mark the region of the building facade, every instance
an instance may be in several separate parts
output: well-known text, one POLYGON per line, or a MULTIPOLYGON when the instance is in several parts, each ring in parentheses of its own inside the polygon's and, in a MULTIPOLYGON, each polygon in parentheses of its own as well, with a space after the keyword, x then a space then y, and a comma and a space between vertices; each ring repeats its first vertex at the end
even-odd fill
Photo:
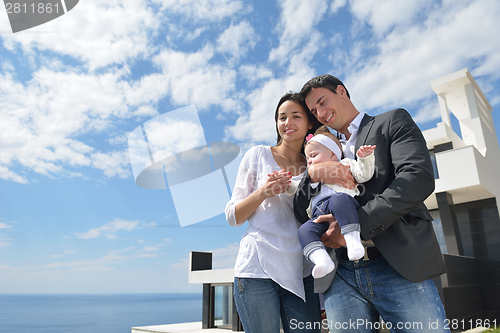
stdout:
POLYGON ((448 318, 471 323, 500 320, 500 224, 498 202, 500 195, 500 150, 492 115, 492 108, 467 68, 431 81, 431 86, 437 95, 442 120, 436 127, 423 132, 433 162, 435 178, 435 191, 425 202, 434 218, 434 225, 447 267, 447 273, 434 281, 441 286, 442 296, 448 318))

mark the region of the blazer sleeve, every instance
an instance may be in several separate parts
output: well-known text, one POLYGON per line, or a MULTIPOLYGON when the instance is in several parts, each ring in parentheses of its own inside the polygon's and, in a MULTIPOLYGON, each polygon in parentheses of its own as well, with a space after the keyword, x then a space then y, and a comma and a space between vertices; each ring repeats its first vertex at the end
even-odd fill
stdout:
POLYGON ((384 147, 391 162, 387 165, 377 165, 378 168, 385 167, 389 169, 384 177, 376 175, 367 185, 371 182, 381 182, 377 184, 384 190, 377 194, 358 209, 361 226, 361 234, 363 239, 368 240, 381 233, 396 221, 415 209, 434 191, 435 184, 432 166, 425 140, 421 132, 407 111, 399 108, 396 112, 392 112, 390 118, 385 120, 390 123, 384 125, 384 131, 388 133, 386 137, 388 147, 384 147))

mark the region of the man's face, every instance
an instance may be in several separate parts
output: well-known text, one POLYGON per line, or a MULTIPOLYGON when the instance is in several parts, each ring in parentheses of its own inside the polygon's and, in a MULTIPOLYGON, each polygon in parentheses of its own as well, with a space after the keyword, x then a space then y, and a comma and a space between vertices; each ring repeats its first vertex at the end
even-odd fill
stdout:
POLYGON ((337 94, 325 88, 313 88, 304 100, 311 111, 313 115, 315 115, 319 122, 331 128, 341 132, 347 129, 350 123, 348 112, 346 105, 346 99, 348 100, 345 90, 340 84, 337 88, 337 94))

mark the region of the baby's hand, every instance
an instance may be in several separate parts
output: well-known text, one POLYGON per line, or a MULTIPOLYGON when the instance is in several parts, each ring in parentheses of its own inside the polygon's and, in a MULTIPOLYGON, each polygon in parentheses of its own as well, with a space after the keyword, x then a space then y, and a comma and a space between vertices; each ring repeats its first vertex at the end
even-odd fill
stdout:
POLYGON ((358 157, 363 158, 368 156, 371 155, 376 147, 375 145, 371 146, 372 145, 364 145, 359 148, 357 154, 358 157))

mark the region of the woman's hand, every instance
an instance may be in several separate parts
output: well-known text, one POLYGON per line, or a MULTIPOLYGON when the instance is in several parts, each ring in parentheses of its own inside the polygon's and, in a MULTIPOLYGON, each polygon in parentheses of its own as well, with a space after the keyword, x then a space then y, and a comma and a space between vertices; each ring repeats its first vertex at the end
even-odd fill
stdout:
POLYGON ((264 184, 259 189, 264 197, 267 198, 283 193, 287 190, 290 183, 290 180, 292 177, 290 172, 286 172, 283 168, 280 172, 274 171, 270 174, 268 174, 268 178, 264 184))
POLYGON ((333 248, 338 248, 342 247, 346 245, 345 241, 337 222, 335 218, 331 213, 327 215, 322 215, 318 217, 315 221, 316 223, 329 222, 330 225, 327 231, 321 236, 321 240, 325 246, 333 248))
POLYGON ((268 179, 266 181, 260 188, 253 192, 235 206, 235 217, 236 225, 242 225, 256 210, 263 201, 268 198, 285 192, 289 185, 291 177, 291 172, 285 172, 283 168, 280 172, 275 171, 268 175, 268 179))

